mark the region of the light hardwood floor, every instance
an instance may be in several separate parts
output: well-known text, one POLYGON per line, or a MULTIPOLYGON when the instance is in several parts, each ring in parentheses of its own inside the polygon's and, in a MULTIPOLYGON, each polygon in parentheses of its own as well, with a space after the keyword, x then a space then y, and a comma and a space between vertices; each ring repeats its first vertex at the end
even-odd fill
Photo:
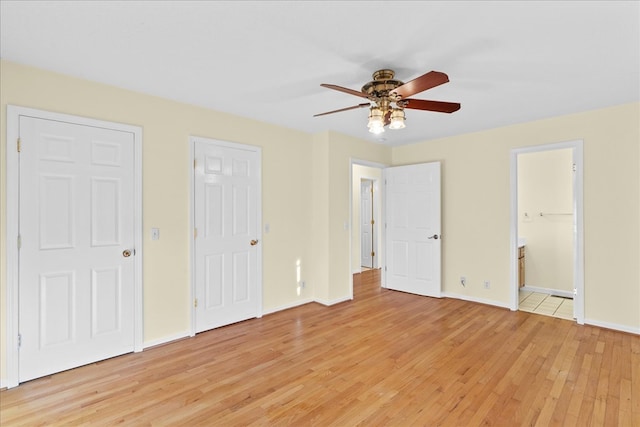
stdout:
POLYGON ((198 336, 35 380, 0 393, 0 423, 4 425, 205 425, 218 426, 263 425, 374 426, 443 425, 466 426, 487 425, 640 426, 640 336, 577 324, 572 321, 503 309, 452 299, 433 299, 378 288, 376 270, 355 275, 355 299, 332 307, 310 304, 204 333, 198 336))

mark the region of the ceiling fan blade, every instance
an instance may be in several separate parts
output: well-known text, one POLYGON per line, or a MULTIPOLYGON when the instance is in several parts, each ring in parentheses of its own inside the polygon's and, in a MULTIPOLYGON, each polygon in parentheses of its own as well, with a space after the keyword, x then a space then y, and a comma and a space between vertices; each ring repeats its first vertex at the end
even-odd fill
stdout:
POLYGON ((406 99, 403 101, 405 104, 404 108, 432 111, 446 113, 451 113, 456 111, 461 108, 461 104, 459 103, 426 100, 414 99, 406 99))
POLYGON ((340 109, 314 115, 313 117, 316 117, 335 113, 355 109, 367 107, 371 106, 370 105, 369 103, 363 103, 358 105, 350 107, 340 109))
POLYGON ((448 82, 449 80, 447 74, 436 71, 431 71, 406 83, 396 88, 391 92, 397 94, 403 99, 426 90, 448 82))
POLYGON ((361 97, 369 99, 367 94, 360 91, 355 90, 335 85, 331 84, 321 84, 321 86, 342 92, 361 97))

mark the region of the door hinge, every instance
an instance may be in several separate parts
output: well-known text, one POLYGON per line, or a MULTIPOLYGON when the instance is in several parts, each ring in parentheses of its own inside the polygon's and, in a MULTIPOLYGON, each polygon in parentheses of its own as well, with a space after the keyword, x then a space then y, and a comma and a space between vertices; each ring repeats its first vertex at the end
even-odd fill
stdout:
POLYGON ((198 306, 198 299, 196 299, 198 298, 194 299, 194 308, 197 308, 198 306))
POLYGON ((373 218, 371 221, 371 225, 374 225, 375 224, 375 220, 373 218))
POLYGON ((21 140, 18 136, 17 141, 17 152, 21 152, 21 140))
POLYGON ((375 252, 373 250, 371 253, 372 258, 373 257, 375 256, 375 252))
POLYGON ((196 169, 196 159, 194 158, 193 164, 193 168, 196 169))
POLYGON ((22 338, 21 334, 18 334, 18 346, 20 349, 22 342, 22 338))
POLYGON ((17 237, 17 249, 20 250, 21 248, 21 237, 20 233, 17 237))
POLYGON ((577 170, 577 165, 574 163, 573 162, 572 169, 575 173, 577 170))
POLYGON ((198 233, 197 232, 197 228, 194 228, 194 239, 197 238, 198 233))

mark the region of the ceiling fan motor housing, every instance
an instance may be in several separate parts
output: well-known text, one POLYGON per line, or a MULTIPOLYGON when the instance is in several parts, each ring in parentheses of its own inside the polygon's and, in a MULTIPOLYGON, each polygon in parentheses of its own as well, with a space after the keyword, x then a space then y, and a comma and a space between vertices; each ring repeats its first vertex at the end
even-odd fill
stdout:
POLYGON ((379 70, 373 73, 373 81, 366 83, 362 88, 362 92, 367 94, 371 100, 375 100, 379 98, 385 99, 389 102, 394 102, 400 99, 400 97, 389 92, 404 84, 402 81, 393 79, 395 74, 393 70, 383 69, 384 70, 379 70))

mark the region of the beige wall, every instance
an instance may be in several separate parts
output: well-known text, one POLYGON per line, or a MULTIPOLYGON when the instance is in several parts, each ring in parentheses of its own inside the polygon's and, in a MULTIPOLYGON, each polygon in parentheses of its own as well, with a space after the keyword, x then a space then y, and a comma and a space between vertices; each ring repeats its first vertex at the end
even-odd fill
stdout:
POLYGON ((573 212, 573 149, 559 149, 555 150, 519 154, 517 159, 518 169, 518 235, 526 238, 525 259, 525 282, 527 286, 557 290, 571 294, 573 289, 573 215, 563 215, 573 212), (550 215, 540 216, 541 212, 561 215, 550 215))
POLYGON ((615 107, 394 148, 393 165, 440 160, 442 164, 443 208, 443 291, 449 294, 486 300, 507 306, 509 302, 510 176, 510 149, 574 140, 584 140, 584 159, 585 321, 602 325, 621 326, 629 330, 640 331, 640 167, 640 104, 634 103, 615 107), (467 276, 466 289, 459 284, 459 276, 467 276), (482 287, 483 280, 491 280, 491 289, 487 290, 482 287))

